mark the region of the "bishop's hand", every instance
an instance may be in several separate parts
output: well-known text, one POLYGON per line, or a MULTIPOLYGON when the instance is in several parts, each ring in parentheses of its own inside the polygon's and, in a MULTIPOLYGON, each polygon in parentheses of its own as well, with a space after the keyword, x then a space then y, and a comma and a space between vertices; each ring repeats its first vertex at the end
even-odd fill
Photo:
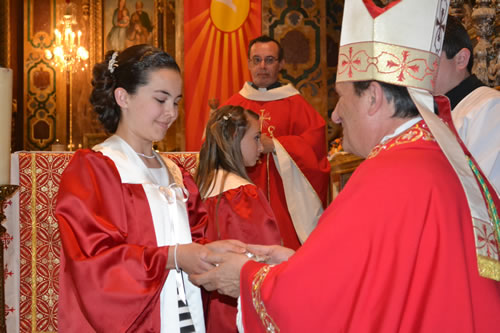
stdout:
POLYGON ((230 239, 226 240, 222 240, 214 241, 205 245, 207 247, 213 252, 217 253, 221 253, 231 252, 238 253, 242 254, 246 252, 246 244, 238 240, 230 239))
POLYGON ((228 252, 223 254, 214 253, 206 257, 205 260, 216 266, 216 267, 209 271, 201 274, 193 274, 189 275, 189 278, 195 285, 202 286, 209 291, 217 290, 221 294, 227 295, 236 298, 239 296, 240 286, 240 270, 249 259, 247 255, 228 252))
POLYGON ((293 250, 282 246, 276 245, 255 245, 249 244, 246 249, 251 253, 258 257, 266 259, 264 260, 259 260, 271 265, 279 264, 284 261, 286 261, 296 252, 293 250))

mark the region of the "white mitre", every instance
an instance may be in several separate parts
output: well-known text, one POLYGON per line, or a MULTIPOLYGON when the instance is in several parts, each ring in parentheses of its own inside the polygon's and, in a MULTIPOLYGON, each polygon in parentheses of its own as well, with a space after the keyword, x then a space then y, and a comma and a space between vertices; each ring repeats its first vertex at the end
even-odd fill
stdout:
POLYGON ((345 4, 341 35, 337 76, 337 82, 374 80, 432 91, 438 67, 439 57, 443 43, 449 0, 412 0, 394 1, 384 8, 377 7, 372 0, 347 0, 345 4))

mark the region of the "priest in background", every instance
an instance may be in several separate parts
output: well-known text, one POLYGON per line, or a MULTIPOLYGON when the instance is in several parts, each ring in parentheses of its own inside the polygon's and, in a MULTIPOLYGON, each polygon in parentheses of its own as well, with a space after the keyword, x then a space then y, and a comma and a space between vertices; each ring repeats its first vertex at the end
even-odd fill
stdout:
POLYGON ((500 92, 484 85, 475 75, 471 74, 473 63, 473 48, 469 35, 459 19, 450 15, 448 19, 436 82, 435 95, 445 95, 450 99, 453 122, 461 138, 480 166, 498 193, 500 193, 500 92))
POLYGON ((266 195, 276 216, 282 237, 283 245, 296 250, 315 227, 318 219, 327 203, 330 167, 327 157, 325 121, 319 114, 300 94, 291 84, 283 85, 278 80, 278 75, 284 64, 283 48, 276 40, 264 35, 249 42, 248 57, 248 65, 253 82, 246 82, 241 90, 223 104, 230 105, 240 105, 259 114, 261 119, 262 142, 264 149, 260 162, 254 167, 247 170, 250 178, 266 195))

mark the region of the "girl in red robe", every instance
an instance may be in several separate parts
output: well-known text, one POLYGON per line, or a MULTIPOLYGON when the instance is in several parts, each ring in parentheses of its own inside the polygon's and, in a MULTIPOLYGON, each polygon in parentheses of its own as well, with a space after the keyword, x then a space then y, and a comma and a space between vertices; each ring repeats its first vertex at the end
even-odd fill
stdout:
MULTIPOLYGON (((206 237, 211 240, 236 239, 248 244, 282 244, 278 225, 269 203, 260 189, 250 181, 245 168, 253 166, 257 163, 263 147, 260 141, 260 129, 259 116, 255 113, 238 106, 227 105, 213 112, 207 124, 206 131, 206 139, 200 151, 200 160, 196 180, 210 217, 206 237)), ((237 332, 236 322, 237 304, 234 298, 221 295, 214 291, 208 295, 206 319, 206 326, 207 332, 237 332)))
MULTIPOLYGON (((207 216, 192 178, 172 161, 162 157, 153 150, 153 141, 161 141, 178 114, 178 105, 182 95, 182 80, 179 67, 171 56, 157 48, 144 44, 130 47, 121 52, 109 52, 102 63, 96 64, 93 70, 93 88, 90 100, 104 127, 112 136, 92 148, 77 151, 63 174, 58 194, 56 210, 62 245, 59 287, 58 323, 60 332, 184 332, 205 332, 202 302, 199 288, 190 283, 187 274, 202 272, 214 267, 203 260, 212 251, 221 250, 228 241, 202 245, 207 216)), ((241 252, 246 251, 240 243, 241 252)))

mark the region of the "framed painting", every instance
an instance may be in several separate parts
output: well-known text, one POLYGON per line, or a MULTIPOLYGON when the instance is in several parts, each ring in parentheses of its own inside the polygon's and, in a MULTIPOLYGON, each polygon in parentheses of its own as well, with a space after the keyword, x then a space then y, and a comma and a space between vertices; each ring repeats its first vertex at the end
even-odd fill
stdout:
POLYGON ((91 66, 103 59, 107 51, 114 50, 120 51, 130 46, 140 44, 150 44, 163 49, 166 42, 166 34, 164 33, 166 26, 166 17, 165 13, 167 0, 95 0, 90 2, 92 7, 90 11, 91 18, 90 33, 90 62, 91 66))
POLYGON ((103 41, 104 53, 110 50, 116 50, 120 51, 130 46, 140 44, 154 44, 154 34, 157 29, 156 23, 154 26, 153 21, 155 17, 155 2, 151 0, 106 0, 103 3, 103 41))

